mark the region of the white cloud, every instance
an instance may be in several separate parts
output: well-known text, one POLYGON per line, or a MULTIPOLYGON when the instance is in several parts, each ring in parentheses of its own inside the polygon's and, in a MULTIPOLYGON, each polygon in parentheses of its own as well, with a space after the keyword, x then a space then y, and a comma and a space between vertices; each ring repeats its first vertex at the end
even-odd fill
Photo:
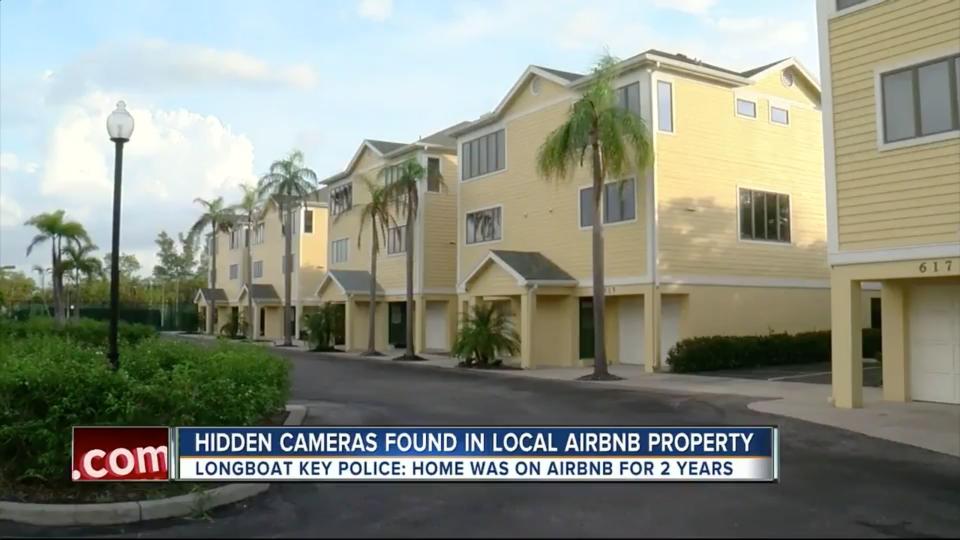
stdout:
POLYGON ((37 164, 33 162, 23 161, 15 154, 8 152, 0 152, 0 170, 4 170, 12 172, 24 172, 28 174, 32 174, 36 172, 38 168, 37 164))
POLYGON ((362 17, 377 21, 383 21, 390 17, 393 9, 393 4, 392 0, 360 0, 357 7, 358 14, 362 17))
POLYGON ((196 45, 178 44, 153 39, 121 44, 106 44, 78 58, 58 72, 46 71, 43 78, 51 83, 49 96, 55 101, 65 101, 102 88, 153 91, 182 87, 192 89, 203 86, 228 86, 232 89, 242 86, 265 87, 277 86, 307 89, 316 86, 318 77, 314 69, 307 65, 277 66, 243 52, 220 50, 196 45))
POLYGON ((4 228, 9 227, 13 227, 21 225, 23 221, 23 211, 19 204, 15 201, 0 192, 0 227, 4 228))
POLYGON ((716 4, 716 0, 654 0, 654 5, 659 8, 664 9, 669 9, 695 15, 704 15, 716 4))

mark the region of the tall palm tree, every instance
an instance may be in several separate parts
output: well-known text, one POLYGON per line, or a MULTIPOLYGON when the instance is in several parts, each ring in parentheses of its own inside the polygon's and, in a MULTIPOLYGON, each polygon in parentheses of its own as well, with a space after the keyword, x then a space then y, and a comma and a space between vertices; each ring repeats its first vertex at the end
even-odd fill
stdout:
POLYGON ((258 189, 261 198, 271 197, 277 203, 284 234, 285 247, 284 266, 284 282, 285 286, 283 318, 284 334, 284 346, 292 346, 292 335, 290 327, 290 312, 292 305, 291 294, 292 256, 292 234, 293 212, 305 205, 307 200, 317 189, 317 176, 315 172, 304 165, 304 157, 301 151, 295 149, 284 159, 274 161, 271 165, 268 173, 261 177, 258 189))
POLYGON ((52 283, 55 318, 58 324, 62 324, 65 320, 65 308, 63 300, 63 274, 64 270, 62 260, 65 239, 68 246, 72 242, 90 242, 89 236, 83 225, 75 221, 68 221, 64 219, 65 211, 61 209, 54 212, 37 214, 26 221, 25 225, 33 226, 39 231, 28 246, 26 252, 29 257, 34 247, 49 240, 51 244, 52 274, 52 283))
MULTIPOLYGON (((193 200, 202 206, 203 212, 190 229, 188 236, 193 242, 208 226, 212 235, 212 242, 210 247, 211 257, 210 279, 209 284, 210 288, 216 288, 217 271, 216 273, 217 239, 218 233, 230 231, 232 213, 224 207, 223 197, 218 197, 210 202, 199 197, 193 200)), ((208 333, 214 333, 214 319, 216 315, 215 299, 211 297, 208 301, 209 314, 207 328, 208 333)))
MULTIPOLYGON (((419 210, 419 197, 420 185, 426 174, 426 170, 416 159, 412 157, 397 165, 391 182, 386 187, 388 197, 395 205, 398 211, 404 213, 406 218, 405 233, 406 271, 406 352, 397 360, 423 360, 414 352, 413 303, 413 268, 414 234, 415 224, 419 210)), ((388 169, 382 169, 379 174, 384 177, 388 169)))
POLYGON ((64 248, 64 255, 63 266, 65 272, 72 272, 72 277, 74 285, 74 301, 76 305, 74 313, 75 319, 79 319, 79 297, 81 278, 86 277, 88 280, 95 276, 100 276, 103 272, 103 266, 101 260, 91 254, 99 248, 95 245, 87 243, 85 244, 73 243, 64 248))
POLYGON ((584 158, 589 156, 592 175, 593 195, 592 252, 593 284, 594 372, 584 378, 593 380, 618 379, 608 371, 604 343, 604 257, 601 201, 605 178, 618 179, 627 174, 644 170, 652 160, 650 140, 647 128, 640 117, 619 106, 613 84, 618 60, 606 54, 595 66, 589 86, 571 107, 565 122, 548 136, 540 148, 537 157, 537 167, 540 174, 547 179, 561 180, 583 165, 584 158))
POLYGON ((245 262, 246 270, 247 306, 246 319, 248 340, 254 341, 253 320, 254 313, 252 292, 252 256, 251 245, 253 233, 257 224, 262 220, 265 210, 262 197, 257 187, 251 184, 246 183, 239 185, 243 193, 240 202, 231 206, 229 210, 235 215, 234 224, 245 231, 245 262))
MULTIPOLYGON (((376 327, 376 294, 377 272, 377 260, 380 250, 380 237, 386 238, 389 225, 393 221, 390 214, 391 201, 386 187, 371 181, 367 178, 362 179, 370 195, 370 200, 361 208, 360 221, 357 244, 360 249, 364 226, 369 221, 372 235, 370 251, 370 270, 371 278, 369 288, 369 318, 368 347, 364 355, 369 356, 382 356, 376 349, 375 331, 376 327)), ((335 220, 339 218, 342 213, 335 218, 335 220)))

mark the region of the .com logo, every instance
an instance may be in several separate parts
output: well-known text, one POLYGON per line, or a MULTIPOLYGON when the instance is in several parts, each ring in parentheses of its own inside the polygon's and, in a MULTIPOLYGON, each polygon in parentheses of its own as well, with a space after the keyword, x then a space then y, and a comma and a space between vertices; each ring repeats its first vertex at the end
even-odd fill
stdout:
POLYGON ((170 480, 168 448, 170 444, 170 433, 168 428, 162 427, 74 427, 73 432, 73 446, 71 460, 71 480, 76 481, 135 481, 170 480))

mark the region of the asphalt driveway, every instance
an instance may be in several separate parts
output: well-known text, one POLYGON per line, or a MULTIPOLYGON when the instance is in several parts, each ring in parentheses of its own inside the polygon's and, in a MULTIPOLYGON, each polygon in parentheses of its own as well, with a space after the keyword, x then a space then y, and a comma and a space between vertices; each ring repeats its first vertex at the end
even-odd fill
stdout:
POLYGON ((492 424, 562 425, 567 424, 778 424, 781 428, 782 481, 778 484, 590 484, 586 483, 542 484, 275 484, 267 493, 241 504, 215 511, 206 519, 181 519, 119 527, 56 529, 0 523, 0 536, 120 535, 150 537, 211 536, 433 537, 534 536, 540 537, 653 536, 791 537, 806 536, 875 537, 957 537, 960 533, 960 459, 828 427, 754 412, 746 408, 747 398, 719 396, 689 396, 592 386, 588 383, 558 382, 367 360, 329 357, 284 349, 295 365, 293 397, 310 404, 307 424, 383 424, 387 425, 492 424))
MULTIPOLYGON (((737 378, 773 381, 782 381, 819 384, 831 384, 831 366, 829 362, 823 363, 811 363, 724 370, 697 372, 695 375, 737 378)), ((863 362, 863 385, 870 387, 882 387, 882 364, 873 362, 863 362)))

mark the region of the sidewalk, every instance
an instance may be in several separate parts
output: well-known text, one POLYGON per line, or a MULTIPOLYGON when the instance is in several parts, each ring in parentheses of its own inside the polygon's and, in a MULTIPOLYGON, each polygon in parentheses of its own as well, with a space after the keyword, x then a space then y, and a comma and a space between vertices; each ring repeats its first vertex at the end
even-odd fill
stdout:
MULTIPOLYGON (((864 388, 864 407, 857 409, 837 409, 830 403, 831 391, 830 385, 793 382, 667 373, 646 373, 642 366, 615 365, 610 367, 611 372, 623 378, 619 381, 589 382, 585 381, 580 384, 600 385, 623 389, 660 391, 673 393, 737 395, 757 399, 747 405, 751 410, 793 418, 848 430, 883 439, 960 457, 960 406, 944 404, 919 402, 901 403, 883 401, 881 388, 864 388)), ((545 368, 529 370, 487 370, 483 372, 510 377, 525 377, 539 379, 572 381, 591 372, 592 368, 545 368)), ((456 367, 458 359, 443 355, 421 354, 427 361, 404 363, 413 366, 456 367)), ((391 361, 395 354, 371 358, 354 353, 332 353, 345 358, 361 358, 369 360, 391 361)))

